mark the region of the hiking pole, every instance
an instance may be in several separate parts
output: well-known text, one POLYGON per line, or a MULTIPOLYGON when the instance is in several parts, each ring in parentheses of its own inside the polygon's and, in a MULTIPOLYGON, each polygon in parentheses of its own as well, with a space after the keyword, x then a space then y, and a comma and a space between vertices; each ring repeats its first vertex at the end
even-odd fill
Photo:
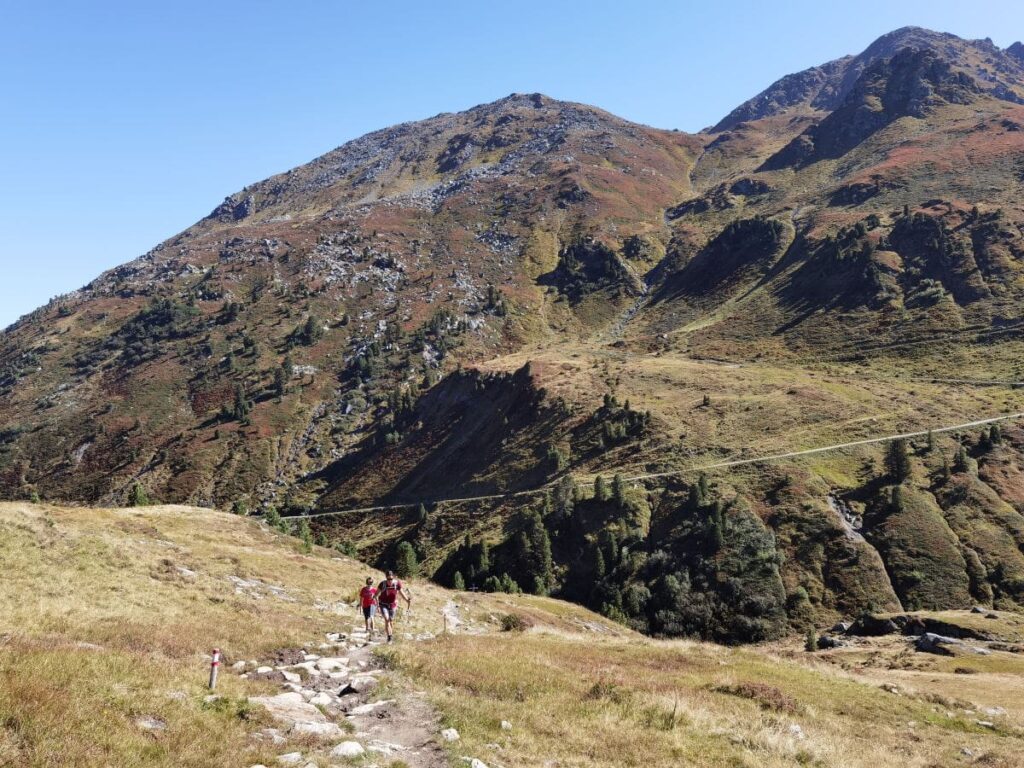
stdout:
POLYGON ((210 669, 208 687, 210 690, 214 690, 217 680, 219 667, 220 665, 220 650, 215 648, 213 651, 210 669))

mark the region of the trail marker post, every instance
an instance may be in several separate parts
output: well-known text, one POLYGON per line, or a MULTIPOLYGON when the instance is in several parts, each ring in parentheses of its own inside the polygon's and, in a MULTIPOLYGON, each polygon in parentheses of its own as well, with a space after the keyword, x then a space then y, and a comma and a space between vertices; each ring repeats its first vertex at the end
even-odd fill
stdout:
POLYGON ((214 689, 216 685, 220 663, 220 650, 214 648, 211 662, 208 686, 210 690, 214 689))

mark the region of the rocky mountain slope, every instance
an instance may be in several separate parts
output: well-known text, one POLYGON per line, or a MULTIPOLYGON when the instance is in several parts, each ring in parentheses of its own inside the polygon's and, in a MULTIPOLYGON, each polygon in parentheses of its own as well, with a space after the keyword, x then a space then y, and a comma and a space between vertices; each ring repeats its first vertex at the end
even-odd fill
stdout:
POLYGON ((0 336, 0 491, 4 496, 122 503, 150 498, 260 512, 315 513, 314 529, 383 562, 410 544, 422 568, 443 582, 562 594, 647 632, 755 641, 870 608, 963 608, 976 601, 1016 610, 1024 603, 1024 439, 1013 419, 923 438, 924 431, 1024 411, 1019 393, 1023 294, 1024 63, 1019 50, 911 28, 887 34, 866 51, 784 79, 707 131, 693 135, 632 124, 594 108, 528 94, 368 134, 308 164, 236 192, 190 229, 20 320, 0 336), (848 447, 806 457, 724 469, 721 462, 833 445, 848 447), (923 435, 898 447, 861 441, 910 431, 923 435))

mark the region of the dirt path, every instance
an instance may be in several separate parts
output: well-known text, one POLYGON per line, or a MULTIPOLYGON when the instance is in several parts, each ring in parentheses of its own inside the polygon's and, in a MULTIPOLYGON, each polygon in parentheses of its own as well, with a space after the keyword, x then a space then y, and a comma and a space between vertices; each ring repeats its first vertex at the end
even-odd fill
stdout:
MULTIPOLYGON (((350 706, 346 717, 355 727, 354 737, 359 741, 367 744, 369 750, 384 757, 402 761, 411 768, 440 768, 448 765, 448 760, 438 741, 439 715, 420 692, 403 688, 381 706, 374 706, 374 701, 382 701, 369 694, 358 697, 350 706), (373 707, 365 712, 367 706, 373 707)), ((383 672, 373 654, 373 649, 379 645, 379 641, 366 639, 366 644, 349 652, 350 660, 357 665, 365 661, 367 672, 379 674, 383 672)), ((365 637, 355 628, 352 637, 365 637)))
MULTIPOLYGON (((282 649, 272 659, 245 663, 235 669, 249 679, 281 682, 281 694, 253 697, 249 700, 268 709, 278 727, 264 729, 254 736, 272 745, 280 753, 276 760, 283 765, 307 766, 318 761, 380 760, 383 765, 398 762, 410 768, 446 768, 449 764, 440 733, 440 716, 424 696, 399 675, 383 668, 374 651, 382 645, 380 635, 370 638, 359 621, 347 633, 327 635, 325 642, 301 649, 282 649)), ((433 636, 405 634, 400 622, 395 626, 397 642, 416 642, 433 636)))

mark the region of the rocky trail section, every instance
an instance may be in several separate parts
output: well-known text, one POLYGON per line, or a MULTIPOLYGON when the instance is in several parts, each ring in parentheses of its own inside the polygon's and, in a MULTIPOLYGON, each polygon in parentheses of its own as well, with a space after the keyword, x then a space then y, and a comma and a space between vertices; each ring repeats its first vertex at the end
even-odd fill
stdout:
MULTIPOLYGON (((237 661, 229 668, 245 679, 281 682, 281 693, 250 697, 250 703, 265 708, 277 725, 263 729, 253 736, 280 749, 277 764, 311 768, 358 763, 365 766, 401 764, 413 768, 439 768, 450 765, 443 743, 459 740, 454 729, 440 730, 440 716, 420 692, 411 689, 392 672, 385 670, 380 658, 373 651, 382 644, 358 625, 345 634, 331 633, 313 649, 282 649, 269 661, 237 661)), ((398 636, 408 643, 432 639, 434 635, 405 633, 398 636)), ((485 765, 474 758, 466 758, 475 765, 485 765)), ((454 623, 459 623, 452 606, 454 623)))

